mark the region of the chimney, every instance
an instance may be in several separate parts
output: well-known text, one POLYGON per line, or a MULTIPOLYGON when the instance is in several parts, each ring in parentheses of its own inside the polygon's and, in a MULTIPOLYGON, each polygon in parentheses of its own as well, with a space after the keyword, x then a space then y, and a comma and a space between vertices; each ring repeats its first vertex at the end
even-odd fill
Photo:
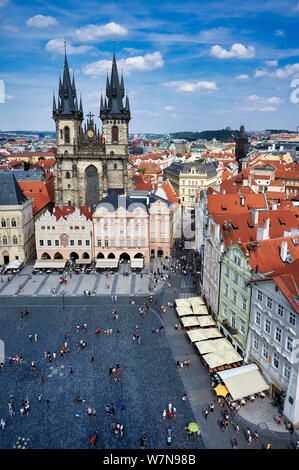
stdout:
POLYGON ((240 206, 244 207, 244 203, 245 199, 244 196, 241 195, 240 198, 240 206))
POLYGON ((248 187, 248 177, 247 179, 246 177, 242 179, 242 186, 244 187, 248 187))
POLYGON ((287 241, 282 241, 280 252, 280 256, 282 261, 285 262, 286 260, 288 248, 287 241))
POLYGON ((251 215, 254 225, 258 225, 259 213, 258 209, 254 209, 256 208, 250 210, 251 215))

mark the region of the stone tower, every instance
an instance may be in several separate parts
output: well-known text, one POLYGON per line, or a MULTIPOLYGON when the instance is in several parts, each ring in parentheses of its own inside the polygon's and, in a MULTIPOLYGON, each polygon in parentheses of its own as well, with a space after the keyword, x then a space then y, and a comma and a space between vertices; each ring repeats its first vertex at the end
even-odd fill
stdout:
POLYGON ((116 60, 114 52, 110 81, 107 76, 106 98, 101 97, 100 110, 100 116, 103 128, 102 133, 98 130, 91 113, 87 114, 87 121, 82 128, 82 122, 84 118, 82 99, 78 105, 74 76, 71 81, 66 54, 65 56, 63 80, 59 77, 58 103, 53 96, 53 118, 56 124, 56 142, 57 146, 55 172, 55 204, 60 207, 67 206, 77 207, 82 206, 94 207, 102 198, 108 194, 109 189, 119 189, 127 195, 134 188, 133 171, 133 166, 129 159, 128 146, 128 125, 131 118, 128 96, 123 106, 124 92, 123 76, 119 82, 116 60))
POLYGON ((239 136, 235 138, 236 147, 235 148, 235 157, 238 163, 238 172, 242 171, 242 159, 243 159, 247 156, 248 150, 248 138, 245 133, 245 129, 244 125, 241 125, 240 128, 239 136))

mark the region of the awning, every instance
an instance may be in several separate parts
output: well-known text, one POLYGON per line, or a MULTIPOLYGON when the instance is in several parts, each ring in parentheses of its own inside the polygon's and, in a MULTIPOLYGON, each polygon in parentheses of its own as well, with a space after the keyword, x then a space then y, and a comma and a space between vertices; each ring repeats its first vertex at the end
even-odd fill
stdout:
POLYGON ((249 365, 243 366, 232 369, 220 372, 218 374, 228 389, 233 399, 235 400, 268 390, 269 386, 264 379, 258 368, 257 364, 251 364, 249 365))
POLYGON ((76 259, 75 262, 75 264, 91 264, 92 262, 92 260, 90 259, 76 259))
POLYGON ((213 338, 216 338, 223 337, 217 328, 210 328, 206 329, 199 329, 186 331, 192 343, 213 338))
POLYGON ((176 306, 179 307, 189 307, 189 309, 191 305, 188 299, 175 299, 176 306))
POLYGON ((216 324, 216 323, 210 315, 206 315, 198 318, 200 326, 200 327, 204 327, 215 326, 216 324))
POLYGON ((143 268, 144 264, 144 259, 142 258, 133 258, 131 261, 131 268, 141 268, 139 269, 143 268))
POLYGON ((216 353, 209 353, 204 356, 204 359, 207 363, 210 369, 216 368, 226 364, 226 363, 222 356, 216 353))
POLYGON ((190 307, 186 306, 181 306, 176 308, 177 313, 180 317, 184 316, 188 316, 192 315, 193 316, 195 315, 191 309, 190 307))
POLYGON ((205 354, 213 352, 219 354, 217 355, 221 355, 224 351, 235 351, 232 345, 227 339, 222 337, 217 339, 203 340, 196 343, 196 346, 199 351, 202 355, 205 354))
POLYGON ((202 305, 205 305, 205 303, 202 297, 194 297, 189 299, 190 301, 191 307, 192 305, 193 310, 196 309, 202 305))
POLYGON ((6 267, 5 270, 14 269, 18 269, 23 263, 23 261, 21 260, 15 260, 11 261, 6 267))
POLYGON ((199 319, 198 321, 197 317, 182 317, 181 320, 183 324, 184 327, 200 326, 199 323, 199 319))
POLYGON ((56 259, 54 260, 38 260, 35 262, 34 269, 55 269, 64 268, 66 264, 67 260, 60 259, 56 259))
POLYGON ((207 307, 204 305, 196 305, 198 306, 194 307, 193 308, 194 313, 196 313, 196 315, 208 315, 209 313, 207 307))
POLYGON ((104 268, 102 269, 109 268, 117 268, 118 266, 118 260, 113 258, 109 258, 107 259, 98 259, 96 263, 96 268, 104 268))

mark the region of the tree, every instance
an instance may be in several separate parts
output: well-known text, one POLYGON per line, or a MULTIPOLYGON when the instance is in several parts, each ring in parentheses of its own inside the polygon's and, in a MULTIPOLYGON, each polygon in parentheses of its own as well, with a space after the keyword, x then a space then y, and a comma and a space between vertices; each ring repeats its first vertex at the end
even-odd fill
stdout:
POLYGON ((24 169, 26 171, 30 169, 31 165, 31 163, 29 162, 23 161, 24 169))

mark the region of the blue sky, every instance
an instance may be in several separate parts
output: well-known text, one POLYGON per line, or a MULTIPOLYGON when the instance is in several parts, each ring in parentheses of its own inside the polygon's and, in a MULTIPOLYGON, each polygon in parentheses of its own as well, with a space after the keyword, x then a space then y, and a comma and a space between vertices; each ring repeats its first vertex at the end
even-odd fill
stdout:
POLYGON ((291 101, 292 81, 299 77, 299 2, 295 0, 233 1, 191 1, 178 2, 169 0, 151 1, 129 0, 101 2, 95 0, 43 1, 0 0, 0 78, 5 84, 5 102, 0 104, 0 129, 55 130, 51 116, 53 88, 57 96, 59 70, 63 71, 64 51, 63 43, 66 39, 69 65, 75 73, 77 92, 81 92, 85 114, 91 111, 98 116, 100 92, 104 90, 107 70, 111 68, 112 40, 116 40, 116 52, 119 68, 123 70, 132 113, 130 132, 172 132, 180 130, 194 130, 217 129, 229 126, 237 128, 244 123, 247 130, 262 130, 268 128, 284 128, 295 129, 299 122, 299 105, 291 101))

